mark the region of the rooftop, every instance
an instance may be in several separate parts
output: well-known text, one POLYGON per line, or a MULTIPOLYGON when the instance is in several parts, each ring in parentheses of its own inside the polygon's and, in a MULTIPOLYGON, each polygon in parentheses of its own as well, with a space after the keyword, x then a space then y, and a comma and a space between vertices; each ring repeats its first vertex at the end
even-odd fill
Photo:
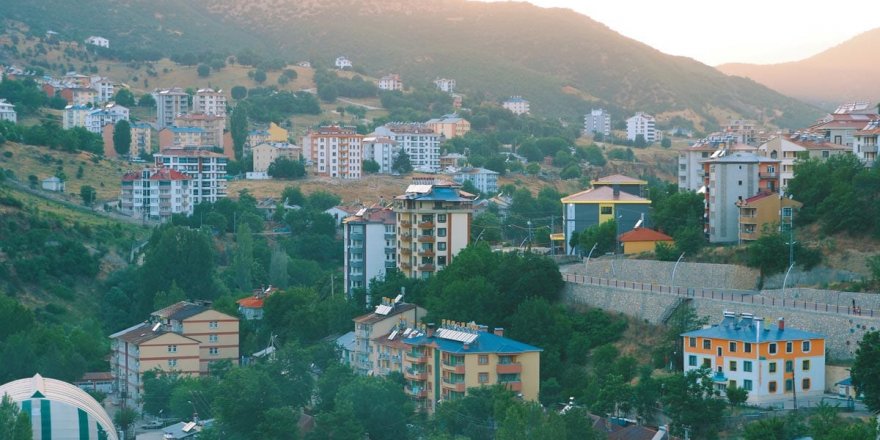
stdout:
POLYGON ((615 192, 614 188, 607 186, 603 186, 593 188, 561 198, 562 203, 594 203, 610 201, 614 201, 624 203, 640 203, 651 204, 650 200, 622 191, 615 192))
POLYGON ((619 241, 622 242, 658 241, 673 241, 673 238, 667 235, 649 228, 639 227, 631 230, 619 236, 619 241))
POLYGON ((647 181, 619 174, 614 174, 591 181, 591 185, 611 185, 615 184, 636 185, 647 185, 647 181))
POLYGON ((486 331, 486 327, 481 327, 473 325, 467 326, 447 324, 437 329, 430 338, 426 333, 418 336, 405 339, 403 342, 408 345, 418 346, 425 345, 435 346, 443 352, 464 354, 481 353, 513 354, 544 351, 540 348, 536 347, 486 331))
POLYGON ((739 316, 732 312, 725 312, 725 316, 721 323, 708 328, 682 333, 682 336, 712 338, 717 339, 748 342, 769 342, 790 341, 814 339, 825 339, 824 335, 819 334, 788 327, 781 329, 777 325, 769 324, 765 326, 757 324, 764 318, 756 318, 746 312, 739 316), (760 326, 760 334, 757 333, 760 326))
POLYGON ((701 163, 779 163, 781 160, 767 158, 750 152, 735 151, 734 153, 701 161, 701 163))
POLYGON ((376 311, 363 315, 357 317, 353 319, 355 323, 362 324, 373 324, 405 312, 415 309, 418 306, 414 304, 397 302, 392 304, 381 304, 377 306, 376 311))

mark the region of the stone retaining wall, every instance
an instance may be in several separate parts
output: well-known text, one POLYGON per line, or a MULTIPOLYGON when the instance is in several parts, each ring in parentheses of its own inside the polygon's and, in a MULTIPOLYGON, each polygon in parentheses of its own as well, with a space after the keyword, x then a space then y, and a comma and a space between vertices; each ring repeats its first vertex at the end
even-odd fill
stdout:
MULTIPOLYGON (((672 273, 676 262, 667 262, 650 260, 614 259, 610 257, 592 258, 587 265, 583 264, 567 266, 566 270, 575 273, 596 277, 668 285, 672 284, 672 273)), ((725 289, 748 290, 756 289, 759 272, 757 270, 741 266, 732 265, 701 263, 694 263, 682 261, 675 270, 675 286, 682 286, 725 289)))

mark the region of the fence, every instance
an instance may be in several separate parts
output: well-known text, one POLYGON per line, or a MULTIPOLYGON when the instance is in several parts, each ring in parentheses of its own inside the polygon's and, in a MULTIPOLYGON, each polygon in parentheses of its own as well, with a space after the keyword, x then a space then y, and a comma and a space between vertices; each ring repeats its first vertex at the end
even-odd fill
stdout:
POLYGON ((762 305, 846 315, 866 317, 880 316, 874 309, 863 309, 859 307, 841 306, 837 304, 833 304, 786 299, 766 298, 752 292, 715 289, 676 287, 650 283, 625 281, 567 273, 562 275, 565 281, 570 283, 624 289, 694 298, 699 298, 735 302, 745 304, 762 305))

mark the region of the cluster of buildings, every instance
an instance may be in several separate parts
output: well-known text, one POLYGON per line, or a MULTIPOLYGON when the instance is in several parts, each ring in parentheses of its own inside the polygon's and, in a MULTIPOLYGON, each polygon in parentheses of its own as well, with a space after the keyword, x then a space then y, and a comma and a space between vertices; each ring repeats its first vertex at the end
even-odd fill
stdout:
MULTIPOLYGON (((662 132, 657 130, 655 118, 651 115, 642 112, 638 112, 626 120, 626 139, 630 141, 635 141, 640 138, 648 145, 662 139, 662 132)), ((591 109, 590 113, 585 115, 583 132, 586 134, 600 134, 606 137, 611 136, 612 132, 611 114, 600 107, 599 109, 591 109)))
POLYGON ((529 101, 525 99, 521 96, 512 96, 502 102, 502 107, 517 115, 530 114, 530 105, 529 101))

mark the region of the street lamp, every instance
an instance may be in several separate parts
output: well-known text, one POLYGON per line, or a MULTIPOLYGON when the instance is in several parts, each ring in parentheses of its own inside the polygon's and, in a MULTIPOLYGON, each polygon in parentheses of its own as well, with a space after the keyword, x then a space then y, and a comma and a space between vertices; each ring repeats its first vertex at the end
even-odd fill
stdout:
POLYGON ((598 240, 592 247, 588 254, 588 256, 585 263, 585 275, 588 275, 588 265, 592 254, 598 245, 598 240))
POLYGON ((785 296, 785 291, 787 280, 789 276, 790 272, 794 266, 794 265, 793 261, 788 268, 785 275, 782 287, 782 294, 783 302, 784 304, 785 296))
POLYGON ((675 283, 674 283, 677 267, 682 260, 685 254, 685 252, 683 252, 678 259, 675 264, 673 268, 671 279, 671 282, 670 292, 671 294, 674 289, 674 287, 675 283))

